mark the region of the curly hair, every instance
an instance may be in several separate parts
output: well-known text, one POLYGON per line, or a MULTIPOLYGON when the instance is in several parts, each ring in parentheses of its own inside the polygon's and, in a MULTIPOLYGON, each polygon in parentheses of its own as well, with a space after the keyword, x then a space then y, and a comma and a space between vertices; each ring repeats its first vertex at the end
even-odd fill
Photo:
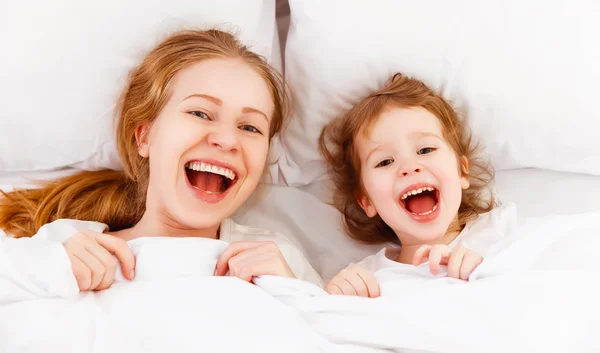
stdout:
POLYGON ((461 230, 467 222, 474 219, 480 214, 490 211, 496 205, 490 186, 494 173, 489 163, 485 163, 479 156, 480 146, 473 142, 471 134, 466 124, 448 102, 421 81, 397 72, 383 88, 369 95, 347 112, 323 128, 319 140, 319 147, 329 166, 329 173, 335 185, 333 204, 342 214, 344 227, 349 236, 364 243, 398 242, 397 234, 378 216, 369 218, 356 201, 364 191, 360 180, 361 168, 356 147, 356 138, 359 133, 368 133, 383 111, 391 106, 406 108, 422 107, 437 117, 442 125, 443 136, 458 158, 465 156, 470 164, 467 174, 461 167, 461 173, 470 180, 470 188, 463 190, 461 203, 458 212, 458 221, 461 230))

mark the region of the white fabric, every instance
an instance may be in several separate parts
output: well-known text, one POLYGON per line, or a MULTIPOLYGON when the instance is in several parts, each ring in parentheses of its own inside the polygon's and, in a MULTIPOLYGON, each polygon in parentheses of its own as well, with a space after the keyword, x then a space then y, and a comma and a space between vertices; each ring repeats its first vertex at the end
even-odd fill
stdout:
POLYGON ((37 246, 14 246, 19 240, 0 238, 0 352, 47 352, 194 352, 200 349, 213 352, 259 351, 264 352, 421 352, 425 351, 466 353, 473 352, 597 352, 600 347, 598 314, 600 309, 596 253, 599 245, 600 213, 531 220, 493 248, 491 256, 475 271, 476 279, 470 282, 444 278, 434 279, 396 273, 394 267, 375 272, 383 297, 372 299, 327 295, 322 289, 307 282, 278 277, 266 276, 256 279, 257 287, 229 277, 213 277, 212 272, 218 255, 226 245, 223 241, 203 239, 141 238, 134 249, 138 259, 136 280, 129 282, 118 276, 114 285, 106 291, 77 293, 68 260, 59 243, 38 239, 25 240, 37 246), (33 275, 27 268, 41 269, 33 275), (54 283, 53 288, 44 287, 43 283, 54 283), (188 261, 196 266, 179 266, 188 261), (39 289, 35 294, 24 287, 39 289))
POLYGON ((466 115, 475 134, 485 145, 494 165, 498 170, 530 167, 600 175, 600 145, 597 140, 597 132, 600 128, 600 107, 597 103, 597 84, 600 80, 600 5, 596 0, 558 1, 533 0, 525 2, 518 0, 476 2, 465 0, 430 3, 425 1, 384 0, 366 4, 359 1, 290 0, 291 24, 286 44, 285 72, 296 98, 295 114, 288 128, 282 136, 279 148, 279 184, 304 185, 322 178, 326 170, 316 142, 323 126, 382 85, 394 73, 400 71, 422 80, 431 87, 438 90, 466 115))
POLYGON ((133 1, 107 0, 82 3, 78 0, 26 1, 0 1, 0 83, 0 172, 40 170, 64 167, 70 165, 85 169, 120 168, 115 148, 113 120, 115 105, 129 72, 149 50, 167 35, 179 29, 218 27, 238 32, 243 41, 277 67, 281 66, 280 48, 275 20, 275 0, 242 0, 230 1, 208 0, 179 0, 167 1, 155 0, 133 1))
MULTIPOLYGON (((491 249, 499 242, 509 235, 513 233, 518 224, 516 206, 513 204, 507 204, 497 207, 489 212, 479 215, 477 219, 468 223, 460 233, 448 246, 452 247, 459 245, 463 246, 476 252, 483 257, 485 261, 491 249)), ((428 261, 418 266, 396 262, 395 258, 400 254, 400 247, 384 248, 377 253, 366 258, 357 264, 374 273, 382 268, 395 267, 397 272, 405 272, 416 276, 429 277, 434 276, 430 273, 428 261)), ((440 271, 436 277, 447 277, 447 266, 441 266, 440 271)))
POLYGON ((402 267, 388 267, 375 272, 381 291, 381 297, 376 299, 329 296, 323 290, 307 284, 288 281, 282 278, 260 278, 257 284, 276 297, 302 313, 302 317, 323 336, 333 342, 382 349, 397 352, 532 352, 597 352, 600 348, 600 320, 600 303, 597 299, 600 294, 598 282, 597 250, 600 245, 600 212, 587 214, 531 219, 493 247, 487 259, 474 271, 472 280, 468 282, 446 277, 438 278, 406 272, 402 267))
MULTIPOLYGON (((308 281, 319 286, 323 285, 321 278, 302 254, 286 237, 279 233, 259 228, 240 225, 228 218, 221 223, 219 236, 221 244, 217 247, 222 253, 228 243, 243 241, 273 241, 279 248, 297 278, 308 281)), ((85 230, 90 230, 102 233, 109 229, 104 223, 66 219, 59 219, 41 227, 36 235, 26 240, 35 249, 43 245, 37 245, 36 241, 40 241, 44 244, 51 242, 61 244, 76 233, 85 230)), ((188 262, 195 256, 193 251, 198 250, 193 247, 189 249, 180 247, 188 242, 193 245, 196 241, 190 238, 178 238, 174 240, 162 237, 147 237, 129 241, 128 244, 135 254, 139 253, 141 248, 147 244, 153 244, 156 257, 160 255, 161 249, 171 247, 176 244, 176 249, 180 248, 184 251, 181 258, 177 260, 176 264, 171 263, 169 266, 185 272, 188 267, 199 267, 193 262, 188 262)), ((8 253, 11 246, 24 250, 10 251, 13 260, 17 260, 21 251, 26 251, 26 242, 18 242, 22 239, 13 239, 5 238, 7 249, 0 250, 0 254, 4 251, 8 253)), ((165 263, 161 261, 143 265, 143 268, 152 268, 154 272, 161 270, 165 263)), ((27 261, 18 262, 23 268, 29 269, 27 261)), ((136 266, 145 259, 136 258, 136 266)), ((50 287, 54 283, 46 283, 42 287, 50 287)), ((72 289, 77 292, 76 282, 72 289)), ((136 267, 136 276, 139 277, 138 271, 136 267)), ((121 272, 118 268, 117 275, 121 272)), ((35 277, 35 266, 33 272, 35 277)))

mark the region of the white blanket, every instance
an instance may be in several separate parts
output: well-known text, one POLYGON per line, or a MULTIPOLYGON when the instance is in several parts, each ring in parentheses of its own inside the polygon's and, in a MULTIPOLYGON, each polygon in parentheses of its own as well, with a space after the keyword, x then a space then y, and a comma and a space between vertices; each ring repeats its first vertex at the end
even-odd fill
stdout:
POLYGON ((406 277, 389 268, 376 273, 383 295, 377 299, 331 296, 309 283, 289 279, 266 276, 255 280, 257 286, 232 278, 215 278, 212 274, 217 257, 227 244, 219 241, 195 239, 144 238, 129 242, 136 255, 136 280, 129 282, 119 275, 110 290, 79 294, 61 243, 0 238, 0 352, 214 352, 536 352, 599 352, 600 348, 600 278, 596 259, 600 251, 600 213, 567 217, 532 219, 503 242, 498 244, 474 274, 474 280, 468 283, 446 278, 406 277))

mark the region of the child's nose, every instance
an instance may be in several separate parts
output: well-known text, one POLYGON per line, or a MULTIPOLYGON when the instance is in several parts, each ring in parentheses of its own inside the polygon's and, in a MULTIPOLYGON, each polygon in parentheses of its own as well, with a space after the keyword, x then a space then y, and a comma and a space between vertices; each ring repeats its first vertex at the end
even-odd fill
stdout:
POLYGON ((418 166, 412 166, 408 167, 401 167, 398 172, 399 175, 405 177, 413 174, 417 174, 421 172, 421 168, 418 166))

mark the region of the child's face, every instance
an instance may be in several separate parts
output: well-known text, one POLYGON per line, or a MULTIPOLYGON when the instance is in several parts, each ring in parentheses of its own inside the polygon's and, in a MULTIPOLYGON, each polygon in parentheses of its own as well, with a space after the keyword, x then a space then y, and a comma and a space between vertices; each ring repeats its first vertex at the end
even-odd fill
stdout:
MULTIPOLYGON (((456 218, 462 195, 462 190, 469 187, 468 179, 460 176, 459 161, 451 148, 444 139, 438 118, 423 108, 406 108, 390 107, 381 114, 367 138, 361 133, 355 138, 361 165, 361 179, 365 194, 358 199, 359 203, 369 217, 379 215, 395 232, 403 245, 415 245, 435 241, 444 236, 452 221, 456 218)), ((461 167, 467 169, 467 159, 460 159, 461 167)))
POLYGON ((140 143, 139 154, 150 159, 150 174, 146 208, 154 215, 168 220, 172 226, 184 229, 204 229, 216 226, 240 207, 255 189, 263 173, 269 146, 269 128, 274 109, 274 104, 268 85, 262 77, 243 61, 235 59, 212 59, 197 63, 176 74, 170 84, 172 95, 153 124, 139 128, 136 133, 140 143))

